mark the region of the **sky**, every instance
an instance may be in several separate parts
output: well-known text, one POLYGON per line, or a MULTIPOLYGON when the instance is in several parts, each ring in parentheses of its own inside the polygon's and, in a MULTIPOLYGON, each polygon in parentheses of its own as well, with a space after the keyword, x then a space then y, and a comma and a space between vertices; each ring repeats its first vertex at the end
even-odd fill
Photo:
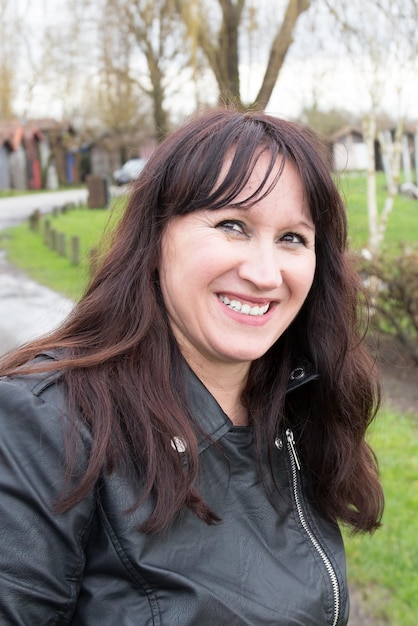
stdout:
MULTIPOLYGON (((294 110, 300 111, 306 106, 310 106, 313 101, 313 94, 316 92, 320 108, 327 110, 334 108, 344 109, 362 117, 370 110, 371 102, 370 93, 365 76, 354 68, 352 64, 342 59, 334 67, 330 68, 325 64, 321 66, 314 62, 293 60, 285 64, 268 106, 269 111, 291 116, 294 110)), ((407 75, 400 93, 389 81, 379 100, 381 109, 396 119, 400 115, 414 121, 418 121, 418 76, 411 73, 408 79, 407 75)), ((387 71, 397 72, 395 68, 387 71)))
MULTIPOLYGON (((283 117, 296 118, 300 115, 304 108, 312 105, 315 91, 320 107, 325 110, 341 108, 360 116, 368 112, 370 102, 370 97, 363 76, 357 75, 351 65, 342 61, 337 67, 331 70, 324 67, 322 73, 318 77, 318 68, 307 62, 294 60, 285 63, 267 108, 269 113, 283 117)), ((381 100, 381 108, 395 118, 401 113, 413 121, 418 120, 418 77, 412 77, 405 86, 404 92, 401 97, 395 90, 389 90, 381 100)), ((31 117, 55 116, 60 118, 65 114, 62 100, 51 88, 39 86, 33 94, 30 110, 31 117)), ((195 88, 191 84, 182 96, 174 96, 170 100, 170 108, 176 117, 192 112, 195 88)), ((217 89, 215 83, 206 82, 205 95, 210 102, 217 103, 217 89)), ((255 76, 251 84, 256 84, 265 68, 255 66, 252 71, 255 76)), ((247 67, 241 67, 244 92, 249 72, 247 67)), ((253 88, 252 95, 256 92, 253 88)))
MULTIPOLYGON (((272 114, 294 118, 299 116, 304 107, 310 107, 316 98, 321 109, 342 108, 360 116, 366 112, 370 104, 370 98, 363 75, 355 70, 349 59, 341 57, 337 64, 334 59, 305 52, 299 43, 299 48, 289 54, 280 75, 267 109, 272 114)), ((36 35, 42 24, 54 25, 57 29, 69 19, 66 10, 67 0, 14 0, 12 10, 25 16, 31 27, 33 54, 36 54, 36 35)), ((400 113, 412 120, 418 120, 418 80, 416 74, 404 77, 401 95, 389 81, 380 99, 381 108, 396 118, 400 113)), ((27 114, 32 117, 54 116, 59 118, 65 115, 62 98, 52 87, 42 87, 34 88, 27 114)), ((245 90, 253 96, 261 79, 264 68, 256 59, 251 68, 247 65, 241 66, 242 85, 245 97, 245 90)), ((175 117, 191 112, 190 108, 193 104, 194 87, 191 85, 187 88, 185 97, 175 97, 169 102, 175 117)), ((205 94, 210 101, 216 102, 217 92, 215 83, 208 81, 205 85, 205 94)), ((397 70, 393 69, 390 74, 395 75, 397 70)))

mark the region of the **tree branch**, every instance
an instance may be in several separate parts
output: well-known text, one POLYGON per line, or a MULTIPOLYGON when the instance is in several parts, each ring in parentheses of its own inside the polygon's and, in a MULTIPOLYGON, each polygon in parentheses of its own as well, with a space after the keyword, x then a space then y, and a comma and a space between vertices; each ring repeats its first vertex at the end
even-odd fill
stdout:
POLYGON ((283 21, 273 41, 270 51, 269 58, 261 86, 253 105, 265 107, 271 96, 288 51, 293 41, 293 33, 298 19, 301 14, 309 9, 312 0, 289 0, 283 21))

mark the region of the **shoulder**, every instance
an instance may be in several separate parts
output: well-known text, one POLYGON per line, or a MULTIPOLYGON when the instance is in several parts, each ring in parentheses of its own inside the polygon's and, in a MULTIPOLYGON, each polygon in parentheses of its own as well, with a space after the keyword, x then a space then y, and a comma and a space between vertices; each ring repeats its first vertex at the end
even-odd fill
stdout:
POLYGON ((88 437, 80 423, 80 428, 75 428, 76 418, 70 420, 63 376, 58 371, 52 372, 0 378, 0 512, 2 539, 2 549, 0 553, 0 571, 8 573, 2 582, 4 593, 0 608, 0 622, 13 615, 19 623, 68 623, 67 616, 73 611, 80 577, 85 562, 84 547, 91 532, 95 511, 95 494, 93 489, 76 505, 58 514, 54 509, 60 496, 73 487, 77 477, 84 473, 88 460, 88 437), (74 461, 71 465, 71 474, 65 474, 68 456, 68 437, 74 438, 74 461))
POLYGON ((57 371, 44 373, 34 373, 23 375, 0 378, 0 415, 2 419, 8 416, 10 421, 19 420, 32 419, 36 416, 41 417, 46 416, 48 412, 58 412, 65 411, 66 400, 63 380, 61 374, 57 371))
POLYGON ((50 458, 54 453, 60 457, 64 456, 66 434, 70 431, 77 432, 83 443, 83 448, 89 446, 90 438, 88 431, 83 426, 77 416, 69 416, 66 388, 62 373, 57 370, 52 372, 35 373, 10 377, 0 378, 0 450, 13 448, 16 454, 23 454, 42 458, 44 454, 50 458))
POLYGON ((65 396, 63 379, 60 371, 33 373, 23 375, 0 377, 0 402, 8 398, 10 394, 17 400, 30 399, 36 403, 36 399, 43 402, 51 402, 61 406, 65 396))

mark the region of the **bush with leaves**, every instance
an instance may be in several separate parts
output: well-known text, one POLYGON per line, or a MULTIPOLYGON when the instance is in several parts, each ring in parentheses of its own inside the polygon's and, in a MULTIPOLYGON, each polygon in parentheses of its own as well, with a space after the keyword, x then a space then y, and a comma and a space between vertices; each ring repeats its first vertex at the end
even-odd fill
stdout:
POLYGON ((401 245, 397 252, 382 251, 376 259, 368 259, 363 257, 359 258, 359 268, 369 292, 372 309, 372 326, 377 327, 380 332, 395 337, 418 366, 418 245, 412 246, 401 245))

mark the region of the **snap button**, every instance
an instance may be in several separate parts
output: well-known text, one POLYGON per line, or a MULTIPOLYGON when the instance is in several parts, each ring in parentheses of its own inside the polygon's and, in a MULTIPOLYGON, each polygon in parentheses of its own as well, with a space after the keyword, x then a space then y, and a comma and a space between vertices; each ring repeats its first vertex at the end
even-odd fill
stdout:
POLYGON ((179 437, 175 436, 177 437, 173 437, 171 441, 171 445, 175 451, 176 450, 178 453, 182 453, 186 452, 187 447, 185 442, 184 441, 184 440, 179 437))
POLYGON ((290 375, 290 380, 300 380, 305 377, 305 369, 302 367, 295 367, 297 368, 293 369, 290 375))
POLYGON ((283 443, 281 439, 282 438, 276 437, 274 441, 274 443, 275 447, 279 450, 282 450, 283 446, 283 443))

